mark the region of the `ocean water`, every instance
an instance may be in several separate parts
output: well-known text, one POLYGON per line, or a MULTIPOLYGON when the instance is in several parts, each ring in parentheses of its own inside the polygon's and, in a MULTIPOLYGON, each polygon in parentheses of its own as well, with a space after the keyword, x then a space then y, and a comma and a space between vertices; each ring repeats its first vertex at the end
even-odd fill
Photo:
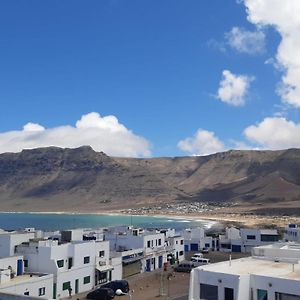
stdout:
POLYGON ((213 223, 213 222, 202 220, 194 220, 186 218, 178 219, 168 217, 140 216, 118 215, 107 215, 85 214, 49 214, 27 213, 0 213, 0 229, 11 230, 22 229, 26 227, 32 227, 43 230, 57 230, 81 228, 95 228, 122 225, 130 225, 148 228, 174 228, 177 230, 196 227, 210 227, 213 223))

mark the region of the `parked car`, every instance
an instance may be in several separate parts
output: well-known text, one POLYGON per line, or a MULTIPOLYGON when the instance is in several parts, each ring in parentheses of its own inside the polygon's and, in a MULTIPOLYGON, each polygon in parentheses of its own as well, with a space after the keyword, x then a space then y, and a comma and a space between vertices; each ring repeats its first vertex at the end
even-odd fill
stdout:
POLYGON ((197 266, 208 264, 210 263, 210 260, 207 258, 191 258, 191 262, 197 266))
POLYGON ((193 259, 203 258, 203 254, 201 253, 196 253, 191 257, 191 261, 193 259))
POLYGON ((101 287, 87 294, 86 298, 88 299, 101 300, 109 300, 114 299, 115 293, 111 288, 105 288, 101 287))
POLYGON ((129 286, 128 281, 124 280, 116 280, 109 282, 101 286, 103 287, 112 289, 114 292, 114 293, 119 289, 124 293, 128 293, 129 291, 129 286))
POLYGON ((201 251, 201 253, 205 254, 209 253, 209 248, 203 248, 201 251))
POLYGON ((190 273, 192 269, 196 267, 196 265, 194 265, 194 264, 190 262, 185 262, 187 263, 181 263, 173 269, 177 272, 183 272, 190 273))

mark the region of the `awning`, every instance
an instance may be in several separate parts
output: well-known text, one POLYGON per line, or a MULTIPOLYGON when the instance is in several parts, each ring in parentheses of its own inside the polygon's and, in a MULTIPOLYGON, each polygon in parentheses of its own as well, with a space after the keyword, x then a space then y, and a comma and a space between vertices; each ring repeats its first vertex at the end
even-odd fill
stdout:
POLYGON ((114 269, 115 268, 111 265, 106 265, 102 266, 96 266, 96 269, 101 272, 106 272, 114 269))

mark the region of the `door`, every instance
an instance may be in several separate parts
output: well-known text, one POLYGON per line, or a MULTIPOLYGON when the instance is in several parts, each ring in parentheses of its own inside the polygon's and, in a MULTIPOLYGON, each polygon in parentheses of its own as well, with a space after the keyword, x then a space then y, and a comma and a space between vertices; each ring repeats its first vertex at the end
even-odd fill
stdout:
POLYGON ((156 268, 156 260, 157 259, 153 258, 152 259, 153 270, 157 269, 156 268))
POLYGON ((191 251, 198 251, 198 244, 192 243, 191 242, 190 248, 191 246, 191 251))
POLYGON ((241 252, 241 245, 232 245, 232 252, 241 252))
POLYGON ((159 261, 158 262, 159 266, 157 267, 162 268, 163 264, 163 256, 159 256, 159 261))
POLYGON ((23 260, 21 259, 20 258, 17 262, 17 275, 22 275, 23 273, 23 260))
POLYGON ((184 245, 184 251, 187 252, 189 251, 189 246, 188 245, 184 245))
POLYGON ((79 279, 76 279, 75 282, 75 294, 79 293, 79 279))
POLYGON ((53 286, 53 299, 56 299, 57 290, 56 285, 56 283, 54 283, 53 286))
POLYGON ((151 271, 151 261, 152 260, 148 259, 146 261, 146 271, 149 272, 151 271))

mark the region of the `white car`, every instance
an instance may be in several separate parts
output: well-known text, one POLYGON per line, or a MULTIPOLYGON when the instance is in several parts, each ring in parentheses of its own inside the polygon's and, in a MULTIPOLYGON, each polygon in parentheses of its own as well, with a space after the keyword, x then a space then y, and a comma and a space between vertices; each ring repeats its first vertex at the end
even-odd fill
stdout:
POLYGON ((196 266, 205 265, 210 263, 210 260, 207 258, 191 258, 191 262, 195 264, 196 266))
POLYGON ((195 253, 191 258, 191 260, 201 258, 203 258, 203 254, 201 253, 195 253))

